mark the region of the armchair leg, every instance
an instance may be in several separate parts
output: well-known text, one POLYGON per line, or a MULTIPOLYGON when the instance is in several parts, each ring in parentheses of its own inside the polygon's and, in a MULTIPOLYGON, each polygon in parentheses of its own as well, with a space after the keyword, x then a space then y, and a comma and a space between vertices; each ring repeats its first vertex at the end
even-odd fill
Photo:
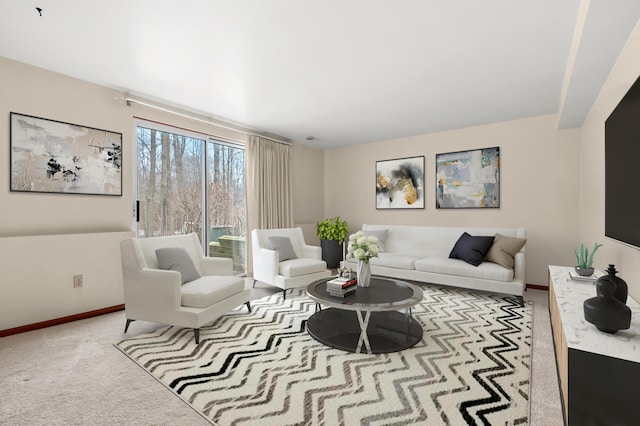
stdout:
POLYGON ((255 288, 255 285, 257 280, 255 279, 254 278, 252 288, 255 288))
POLYGON ((195 341, 196 345, 198 345, 200 340, 200 333, 199 335, 200 330, 198 329, 194 329, 195 341))
POLYGON ((519 302, 521 307, 524 307, 524 300, 522 296, 517 296, 519 302))
POLYGON ((286 300, 286 295, 287 289, 284 289, 282 293, 283 293, 283 300, 286 300))
POLYGON ((136 321, 132 319, 127 319, 126 321, 125 330, 124 328, 124 333, 127 333, 129 326, 131 322, 136 321))
POLYGON ((247 303, 246 301, 246 305, 247 307, 249 312, 251 312, 251 306, 249 300, 247 303))

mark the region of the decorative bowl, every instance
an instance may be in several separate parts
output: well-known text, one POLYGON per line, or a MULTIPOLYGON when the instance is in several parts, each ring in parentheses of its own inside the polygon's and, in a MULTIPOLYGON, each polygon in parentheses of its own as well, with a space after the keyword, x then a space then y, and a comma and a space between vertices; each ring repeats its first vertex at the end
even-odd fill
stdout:
POLYGON ((594 269, 593 267, 587 268, 582 268, 578 266, 575 266, 575 270, 578 275, 583 276, 589 276, 593 275, 594 271, 594 269))

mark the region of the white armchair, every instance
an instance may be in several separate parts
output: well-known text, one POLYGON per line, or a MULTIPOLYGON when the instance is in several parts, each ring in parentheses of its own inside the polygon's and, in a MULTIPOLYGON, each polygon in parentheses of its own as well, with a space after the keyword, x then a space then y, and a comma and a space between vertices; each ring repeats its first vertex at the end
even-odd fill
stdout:
MULTIPOLYGON (((132 320, 141 320, 194 329, 196 345, 199 343, 199 329, 239 305, 246 304, 250 311, 250 289, 245 289, 244 279, 233 275, 233 263, 231 259, 205 257, 197 234, 193 234, 139 239, 128 239, 121 242, 121 252, 126 319, 125 334, 132 320), (160 269, 155 250, 164 248, 183 248, 195 267, 196 279, 183 283, 183 275, 177 270, 160 269)), ((179 266, 171 269, 181 269, 179 266)))
POLYGON ((332 274, 327 268, 326 262, 321 259, 322 255, 320 247, 307 245, 304 240, 302 229, 298 228, 266 229, 254 229, 251 234, 252 238, 253 272, 254 284, 258 281, 283 289, 283 298, 286 298, 287 289, 303 287, 314 281, 328 277, 332 274), (287 246, 286 242, 287 238, 291 244, 287 246))

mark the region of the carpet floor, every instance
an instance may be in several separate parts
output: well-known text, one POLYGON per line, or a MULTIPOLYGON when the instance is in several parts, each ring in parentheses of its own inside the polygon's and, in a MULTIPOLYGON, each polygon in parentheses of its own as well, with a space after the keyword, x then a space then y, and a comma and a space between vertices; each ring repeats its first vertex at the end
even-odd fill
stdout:
POLYGON ((193 341, 193 332, 187 329, 167 327, 120 342, 116 347, 212 423, 218 425, 326 425, 427 424, 431 425, 486 424, 527 424, 529 417, 529 397, 532 325, 532 303, 528 302, 521 308, 515 298, 461 289, 423 286, 424 299, 413 308, 413 315, 423 328, 423 339, 412 348, 396 353, 372 355, 350 353, 324 346, 309 336, 305 328, 306 320, 315 310, 315 303, 300 291, 284 299, 278 294, 252 301, 252 313, 241 307, 220 318, 210 326, 201 329, 201 343, 197 347, 193 341))

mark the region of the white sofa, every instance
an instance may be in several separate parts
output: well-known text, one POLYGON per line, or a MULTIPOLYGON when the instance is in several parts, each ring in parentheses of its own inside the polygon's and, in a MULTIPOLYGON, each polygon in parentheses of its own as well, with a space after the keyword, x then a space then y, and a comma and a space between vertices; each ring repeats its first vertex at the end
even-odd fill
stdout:
POLYGON ((204 257, 203 249, 197 234, 193 234, 137 239, 128 239, 121 242, 121 253, 126 317, 125 334, 132 320, 141 320, 194 329, 195 343, 199 344, 199 329, 229 311, 245 303, 250 311, 250 289, 245 289, 244 279, 233 274, 233 261, 229 258, 204 257), (160 269, 155 250, 163 248, 175 249, 180 248, 186 251, 200 277, 184 283, 179 264, 172 270, 160 269))
MULTIPOLYGON (((494 236, 498 234, 507 237, 526 239, 525 228, 473 228, 426 226, 384 225, 374 225, 364 224, 362 230, 366 233, 370 231, 387 231, 383 252, 370 260, 371 274, 382 276, 486 291, 514 295, 523 303, 522 297, 525 290, 525 247, 515 254, 513 268, 508 268, 495 263, 484 261, 479 266, 474 266, 462 260, 449 258, 450 253, 464 231, 473 236, 494 236)), ((356 260, 350 257, 347 261, 347 266, 354 270, 356 269, 356 260)))
POLYGON ((326 262, 322 260, 322 252, 320 247, 306 244, 301 227, 295 228, 265 229, 254 229, 251 234, 252 238, 253 276, 254 280, 253 285, 258 281, 281 288, 283 292, 283 298, 286 298, 287 289, 305 287, 313 281, 329 277, 332 273, 327 268, 326 262), (290 248, 294 251, 290 256, 280 256, 289 250, 281 250, 285 247, 274 247, 270 242, 270 237, 285 237, 291 244, 290 248))

